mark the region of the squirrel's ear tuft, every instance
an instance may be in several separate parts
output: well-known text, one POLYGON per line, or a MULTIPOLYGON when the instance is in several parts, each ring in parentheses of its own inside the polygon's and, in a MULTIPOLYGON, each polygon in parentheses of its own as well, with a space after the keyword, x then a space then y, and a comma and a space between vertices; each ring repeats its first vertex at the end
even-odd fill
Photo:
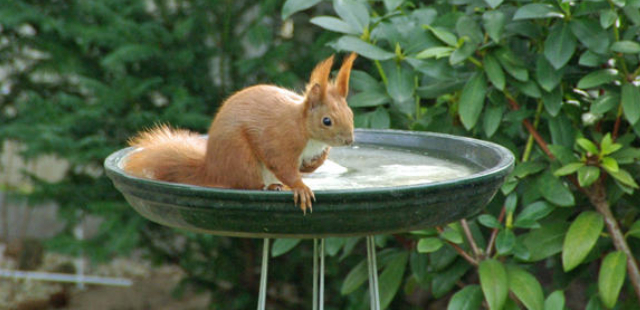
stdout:
POLYGON ((317 65, 314 69, 311 74, 309 85, 307 92, 310 92, 315 85, 319 85, 320 95, 322 98, 326 91, 333 62, 334 57, 333 55, 326 59, 317 65))
POLYGON ((341 67, 338 74, 335 82, 338 92, 342 97, 346 98, 348 94, 349 88, 349 82, 350 74, 354 60, 356 59, 357 55, 356 53, 352 53, 344 59, 341 67))

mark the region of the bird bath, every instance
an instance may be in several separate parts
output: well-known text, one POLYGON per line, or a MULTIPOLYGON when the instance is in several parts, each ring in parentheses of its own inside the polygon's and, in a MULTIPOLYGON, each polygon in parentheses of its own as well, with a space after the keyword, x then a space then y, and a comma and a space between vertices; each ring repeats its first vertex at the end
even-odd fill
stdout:
POLYGON ((412 231, 452 222, 476 214, 491 200, 513 167, 514 159, 512 153, 503 147, 489 142, 451 135, 385 130, 355 130, 355 146, 332 149, 328 161, 315 172, 305 177, 304 182, 315 192, 316 200, 313 205, 313 212, 305 215, 294 205, 291 192, 280 192, 208 188, 143 179, 127 175, 122 169, 122 163, 133 149, 125 148, 110 155, 105 162, 106 173, 136 211, 150 220, 168 226, 208 234, 264 239, 260 292, 258 309, 264 309, 265 301, 269 238, 303 238, 314 239, 314 309, 323 309, 324 237, 367 236, 371 309, 379 309, 379 302, 374 235, 412 231))

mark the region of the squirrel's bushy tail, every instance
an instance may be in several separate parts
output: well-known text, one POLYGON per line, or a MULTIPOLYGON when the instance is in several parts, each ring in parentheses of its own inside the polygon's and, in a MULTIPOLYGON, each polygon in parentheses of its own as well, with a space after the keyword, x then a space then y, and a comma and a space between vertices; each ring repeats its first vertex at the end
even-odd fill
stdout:
POLYGON ((205 164, 206 142, 199 134, 185 130, 172 128, 166 125, 159 125, 151 129, 141 132, 129 141, 130 145, 139 149, 131 153, 124 164, 124 170, 130 174, 139 177, 155 179, 165 181, 198 185, 206 185, 206 173, 205 164))

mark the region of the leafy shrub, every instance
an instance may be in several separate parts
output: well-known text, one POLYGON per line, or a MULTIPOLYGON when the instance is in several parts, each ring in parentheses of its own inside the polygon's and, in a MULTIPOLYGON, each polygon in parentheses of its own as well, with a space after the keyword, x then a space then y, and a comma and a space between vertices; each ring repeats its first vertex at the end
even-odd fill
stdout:
MULTIPOLYGON (((519 159, 515 169, 486 213, 475 218, 406 237, 409 245, 415 244, 418 254, 411 250, 411 258, 402 260, 410 267, 392 269, 399 275, 381 279, 381 286, 397 290, 403 277, 407 292, 420 285, 438 299, 453 292, 448 309, 478 309, 484 299, 490 308, 564 309, 564 291, 572 281, 584 281, 591 298, 587 301, 590 308, 637 307, 640 294, 640 275, 635 257, 640 253, 638 241, 640 227, 637 184, 640 128, 640 42, 640 1, 514 1, 466 0, 434 1, 429 4, 410 1, 364 1, 336 0, 331 3, 336 14, 312 17, 310 23, 342 35, 328 44, 337 51, 354 51, 361 55, 368 70, 353 72, 351 84, 357 92, 348 101, 356 111, 356 123, 360 127, 424 130, 468 135, 497 142, 511 149, 519 159), (555 281, 541 282, 534 276, 545 270, 556 272, 555 281), (454 288, 459 281, 465 283, 462 289, 454 288), (599 266, 599 276, 590 274, 599 266)), ((290 15, 301 2, 290 0, 284 5, 290 15)), ((405 249, 394 247, 392 251, 405 254, 405 249)), ((393 268, 390 262, 382 274, 393 268)))

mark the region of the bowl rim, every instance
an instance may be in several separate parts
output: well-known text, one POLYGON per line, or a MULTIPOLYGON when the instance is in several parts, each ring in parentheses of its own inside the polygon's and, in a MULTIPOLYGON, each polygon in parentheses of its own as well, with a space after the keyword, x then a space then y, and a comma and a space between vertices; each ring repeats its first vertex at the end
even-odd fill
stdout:
MULTIPOLYGON (((419 190, 424 191, 436 188, 440 189, 453 186, 462 186, 483 181, 490 179, 506 177, 513 169, 515 158, 511 151, 504 147, 495 143, 483 140, 461 136, 439 133, 384 129, 356 129, 355 133, 375 134, 413 136, 450 139, 489 149, 499 157, 499 161, 493 166, 463 177, 421 184, 350 189, 340 189, 314 190, 314 194, 318 198, 342 197, 347 194, 352 198, 382 194, 393 192, 397 194, 419 190)), ((141 178, 127 174, 118 164, 122 158, 130 153, 135 148, 127 147, 111 153, 104 161, 105 172, 115 182, 114 178, 126 185, 142 186, 146 189, 157 191, 164 193, 182 194, 191 196, 218 197, 223 197, 228 200, 230 199, 247 200, 247 196, 252 196, 256 200, 264 199, 269 200, 291 199, 291 192, 281 191, 250 190, 206 187, 141 178)), ((361 145, 377 145, 374 143, 361 143, 361 145)))

